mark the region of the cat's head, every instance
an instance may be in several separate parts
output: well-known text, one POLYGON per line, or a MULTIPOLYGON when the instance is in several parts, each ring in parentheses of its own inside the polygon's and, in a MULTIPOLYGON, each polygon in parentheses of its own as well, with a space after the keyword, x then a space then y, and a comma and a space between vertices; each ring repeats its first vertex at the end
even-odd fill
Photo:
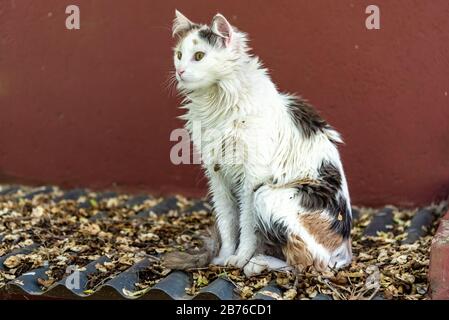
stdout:
POLYGON ((177 10, 173 25, 173 37, 177 37, 178 41, 174 49, 174 59, 175 75, 178 82, 178 89, 190 91, 209 87, 232 76, 236 69, 241 58, 246 52, 246 37, 244 33, 240 32, 228 22, 226 18, 220 14, 214 16, 210 25, 195 24, 177 10))

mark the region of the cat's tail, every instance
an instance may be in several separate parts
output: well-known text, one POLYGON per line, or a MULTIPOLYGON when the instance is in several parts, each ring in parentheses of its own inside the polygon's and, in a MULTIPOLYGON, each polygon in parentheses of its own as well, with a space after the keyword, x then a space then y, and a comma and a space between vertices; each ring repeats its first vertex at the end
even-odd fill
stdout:
POLYGON ((220 239, 218 231, 215 226, 208 229, 207 232, 208 234, 202 238, 203 242, 203 247, 199 251, 193 252, 184 252, 178 251, 165 254, 162 259, 162 262, 164 266, 170 269, 177 270, 185 270, 197 268, 202 268, 208 266, 214 257, 218 255, 218 253, 220 246, 220 239))

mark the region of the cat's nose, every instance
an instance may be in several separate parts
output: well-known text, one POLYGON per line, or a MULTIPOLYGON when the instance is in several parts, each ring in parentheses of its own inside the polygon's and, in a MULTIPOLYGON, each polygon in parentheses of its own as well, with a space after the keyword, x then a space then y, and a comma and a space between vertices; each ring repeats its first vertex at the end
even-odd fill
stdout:
POLYGON ((181 75, 186 71, 181 69, 177 71, 179 76, 183 76, 181 75))

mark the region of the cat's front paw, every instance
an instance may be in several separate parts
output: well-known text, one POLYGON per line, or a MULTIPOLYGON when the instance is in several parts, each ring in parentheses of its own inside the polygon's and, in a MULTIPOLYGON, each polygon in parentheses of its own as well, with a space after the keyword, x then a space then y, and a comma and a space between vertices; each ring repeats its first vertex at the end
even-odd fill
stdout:
POLYGON ((219 266, 225 266, 227 261, 229 257, 227 256, 220 256, 220 255, 212 259, 211 264, 219 266))
POLYGON ((251 256, 243 255, 236 254, 231 256, 227 259, 226 264, 228 266, 239 268, 241 269, 242 268, 248 263, 251 258, 251 256))
POLYGON ((235 249, 231 247, 222 247, 219 253, 216 257, 212 259, 211 264, 221 266, 226 266, 226 263, 229 258, 235 253, 235 249))
POLYGON ((245 265, 244 270, 244 274, 248 277, 258 275, 269 268, 268 264, 264 259, 259 257, 260 256, 255 256, 245 265))

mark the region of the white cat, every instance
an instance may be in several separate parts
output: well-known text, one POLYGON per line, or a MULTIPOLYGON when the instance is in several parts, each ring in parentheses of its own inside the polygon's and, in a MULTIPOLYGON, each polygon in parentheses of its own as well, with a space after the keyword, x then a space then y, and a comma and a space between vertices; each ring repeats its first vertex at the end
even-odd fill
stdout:
MULTIPOLYGON (((185 97, 184 101, 186 128, 192 133, 195 124, 200 124, 202 134, 192 136, 195 147, 201 152, 212 195, 221 245, 217 256, 212 257, 211 250, 201 264, 211 263, 242 268, 247 275, 257 274, 265 270, 294 267, 300 269, 313 265, 320 270, 347 265, 352 260, 350 234, 352 215, 347 184, 336 144, 342 142, 338 133, 320 117, 312 107, 300 98, 279 92, 257 57, 250 54, 246 34, 232 27, 222 14, 215 15, 210 26, 194 23, 177 11, 173 26, 173 35, 179 39, 173 53, 176 72, 177 88, 185 97), (217 144, 225 150, 233 150, 236 161, 224 161, 217 144), (211 137, 209 129, 221 134, 211 137)), ((166 261, 171 267, 184 269, 195 265, 189 263, 187 253, 177 259, 175 254, 166 256, 166 261)))

